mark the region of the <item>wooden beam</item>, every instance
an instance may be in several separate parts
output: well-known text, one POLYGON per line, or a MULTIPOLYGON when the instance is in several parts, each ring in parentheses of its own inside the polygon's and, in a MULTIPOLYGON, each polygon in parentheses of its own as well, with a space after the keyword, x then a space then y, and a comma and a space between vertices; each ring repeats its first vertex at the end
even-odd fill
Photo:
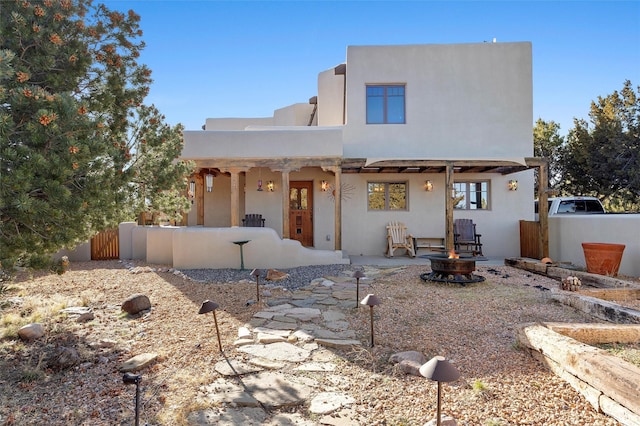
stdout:
POLYGON ((290 239, 290 214, 289 209, 290 183, 289 170, 281 170, 282 184, 282 221, 283 225, 282 232, 282 239, 290 239))
POLYGON ((454 250, 454 239, 453 212, 454 208, 452 195, 454 178, 453 179, 454 167, 452 164, 447 164, 445 174, 445 221, 446 225, 445 242, 445 248, 449 251, 454 250))

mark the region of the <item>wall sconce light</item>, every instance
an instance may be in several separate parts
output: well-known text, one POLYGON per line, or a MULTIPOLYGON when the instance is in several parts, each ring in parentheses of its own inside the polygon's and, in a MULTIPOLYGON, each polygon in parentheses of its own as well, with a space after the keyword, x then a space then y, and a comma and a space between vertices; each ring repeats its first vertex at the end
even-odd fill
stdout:
POLYGON ((429 192, 433 191, 433 185, 431 181, 430 180, 426 180, 425 183, 425 187, 424 185, 425 191, 429 192))
POLYGON ((325 192, 328 191, 329 187, 329 183, 325 180, 322 180, 321 183, 321 191, 325 192))
POLYGON ((516 191, 518 188, 518 181, 516 180, 509 180, 508 185, 508 189, 511 191, 516 191))
POLYGON ((189 186, 189 194, 188 194, 191 199, 192 204, 194 203, 195 193, 196 188, 196 184, 195 180, 191 180, 189 186))
POLYGON ((259 178, 258 183, 257 191, 263 191, 262 185, 263 183, 262 184, 262 179, 260 179, 259 178))
POLYGON ((206 188, 207 192, 212 192, 213 188, 213 181, 214 175, 209 173, 205 175, 206 184, 206 188))
POLYGON ((267 183, 267 188, 269 192, 273 192, 274 190, 274 182, 271 180, 270 179, 267 183))

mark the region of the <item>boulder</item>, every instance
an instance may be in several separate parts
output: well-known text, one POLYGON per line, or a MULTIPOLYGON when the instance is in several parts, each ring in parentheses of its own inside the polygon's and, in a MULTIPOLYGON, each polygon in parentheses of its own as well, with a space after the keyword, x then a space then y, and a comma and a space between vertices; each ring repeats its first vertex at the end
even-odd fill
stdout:
POLYGON ((400 370, 404 373, 417 376, 421 376, 419 370, 422 365, 427 362, 426 357, 421 353, 417 351, 408 351, 394 354, 390 357, 389 362, 393 363, 397 363, 400 370))
POLYGON ((151 304, 149 298, 145 295, 140 294, 136 294, 131 296, 122 303, 121 309, 131 315, 134 315, 151 308, 151 304))
POLYGON ((18 336, 23 340, 29 341, 37 339, 44 336, 45 332, 44 326, 40 323, 32 323, 26 325, 22 327, 18 330, 18 336))
POLYGON ((266 276, 266 280, 273 281, 279 281, 285 279, 289 277, 289 274, 273 269, 269 269, 266 276))

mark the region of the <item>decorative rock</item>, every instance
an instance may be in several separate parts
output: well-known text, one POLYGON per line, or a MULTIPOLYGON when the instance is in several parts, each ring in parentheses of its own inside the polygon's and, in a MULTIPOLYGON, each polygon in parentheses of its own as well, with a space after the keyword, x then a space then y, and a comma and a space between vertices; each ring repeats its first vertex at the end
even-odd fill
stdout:
POLYGON ((80 323, 85 322, 92 321, 95 317, 93 313, 94 312, 89 312, 80 315, 76 318, 76 322, 80 323))
POLYGON ((257 338, 258 339, 256 339, 258 343, 267 344, 279 342, 283 342, 287 340, 284 337, 265 333, 258 333, 257 338))
POLYGON ((361 342, 356 340, 344 339, 324 339, 320 338, 315 341, 320 345, 334 348, 339 349, 349 349, 355 346, 361 346, 361 342))
POLYGON ((310 404, 309 411, 315 414, 327 414, 335 411, 343 406, 352 404, 356 401, 354 398, 341 393, 331 392, 322 392, 312 399, 310 404))
POLYGON ((321 372, 333 372, 336 368, 336 364, 332 363, 324 362, 310 362, 308 363, 304 363, 294 369, 298 371, 321 372))
POLYGON ((44 327, 41 323, 32 323, 26 325, 22 327, 18 330, 18 336, 23 340, 29 341, 37 339, 44 336, 45 332, 44 327))
POLYGON ((120 372, 134 372, 140 370, 144 368, 156 360, 159 354, 151 353, 145 353, 133 357, 121 364, 119 368, 120 372))
POLYGON ((252 335, 250 331, 247 327, 239 327, 238 332, 238 339, 251 339, 252 337, 252 335))
MULTIPOLYGON (((441 426, 457 426, 457 423, 454 418, 445 414, 442 414, 441 417, 441 423, 440 421, 441 426)), ((432 419, 423 426, 435 426, 439 423, 437 423, 437 419, 432 419)))
POLYGON ((285 342, 280 342, 267 345, 248 345, 240 347, 237 349, 248 354, 272 360, 276 360, 294 362, 302 362, 310 356, 310 352, 285 342))
POLYGON ((256 357, 258 358, 253 358, 249 360, 250 364, 266 369, 277 370, 281 369, 285 367, 285 363, 277 361, 269 360, 264 358, 256 357))
POLYGON ((421 376, 419 370, 422 365, 427 362, 426 357, 421 353, 417 351, 407 351, 403 352, 394 354, 390 357, 389 362, 394 363, 398 363, 398 366, 401 371, 407 374, 418 376, 421 376))
POLYGON ((151 304, 149 298, 146 296, 141 294, 137 294, 130 297, 123 302, 121 309, 131 315, 135 315, 143 311, 147 310, 151 308, 151 304))
POLYGON ((214 369, 220 374, 224 376, 231 376, 248 374, 257 372, 261 370, 260 368, 254 367, 237 360, 230 359, 221 361, 215 364, 214 369))
POLYGON ((269 269, 267 272, 266 276, 266 280, 273 281, 278 281, 283 280, 289 277, 289 274, 273 269, 269 269))
POLYGON ((255 343, 253 339, 238 339, 233 342, 233 345, 237 347, 251 344, 255 343))
POLYGON ((53 368, 61 370, 67 369, 76 365, 80 363, 81 359, 79 353, 75 348, 67 347, 62 346, 56 349, 52 357, 49 361, 49 363, 53 368))

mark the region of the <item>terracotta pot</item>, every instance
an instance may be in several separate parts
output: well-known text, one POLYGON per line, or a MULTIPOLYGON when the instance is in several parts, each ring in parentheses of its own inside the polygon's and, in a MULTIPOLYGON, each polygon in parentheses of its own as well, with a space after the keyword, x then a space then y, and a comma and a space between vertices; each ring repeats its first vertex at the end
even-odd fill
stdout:
POLYGON ((585 243, 582 244, 587 270, 587 272, 603 275, 616 276, 620 265, 625 245, 623 244, 601 243, 585 243))

